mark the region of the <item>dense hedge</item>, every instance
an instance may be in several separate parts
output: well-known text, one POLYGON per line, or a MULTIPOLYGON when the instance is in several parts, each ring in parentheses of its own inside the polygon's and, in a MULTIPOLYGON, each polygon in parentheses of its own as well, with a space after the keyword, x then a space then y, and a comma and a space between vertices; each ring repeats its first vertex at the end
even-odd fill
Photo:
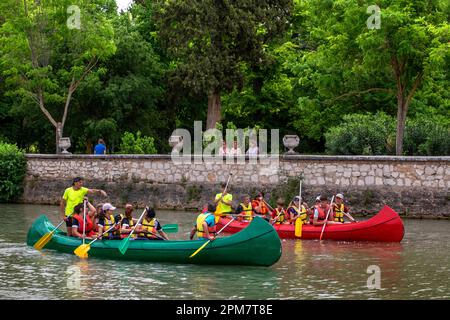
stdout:
POLYGON ((0 142, 0 202, 10 202, 16 200, 21 194, 23 190, 22 183, 26 173, 26 160, 23 152, 16 145, 0 142))
MULTIPOLYGON (((326 150, 328 154, 347 155, 394 155, 395 153, 396 119, 381 112, 376 114, 357 114, 345 115, 339 125, 331 128, 325 133, 326 143, 326 150)), ((419 119, 408 120, 405 128, 403 154, 411 156, 446 156, 450 155, 450 125, 445 121, 439 118, 424 117, 419 119)))

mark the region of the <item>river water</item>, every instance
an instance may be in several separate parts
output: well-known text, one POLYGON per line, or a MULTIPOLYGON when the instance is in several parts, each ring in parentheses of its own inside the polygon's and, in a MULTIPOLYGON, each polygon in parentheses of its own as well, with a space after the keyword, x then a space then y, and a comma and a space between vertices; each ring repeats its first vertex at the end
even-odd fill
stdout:
MULTIPOLYGON (((131 262, 97 259, 81 260, 76 256, 49 250, 38 251, 26 245, 26 237, 29 226, 41 214, 45 214, 56 224, 59 218, 57 206, 13 205, 0 205, 0 219, 3 223, 0 238, 0 299, 224 299, 373 299, 450 299, 450 220, 405 220, 405 239, 399 244, 350 242, 282 240, 283 250, 281 259, 271 267, 218 266, 205 266, 131 262), (376 283, 374 270, 379 270, 379 288, 373 288, 376 283), (79 281, 74 280, 73 274, 79 275, 79 281)), ((161 223, 178 223, 180 227, 178 234, 168 234, 173 239, 186 239, 197 214, 191 212, 159 211, 157 216, 161 223)))

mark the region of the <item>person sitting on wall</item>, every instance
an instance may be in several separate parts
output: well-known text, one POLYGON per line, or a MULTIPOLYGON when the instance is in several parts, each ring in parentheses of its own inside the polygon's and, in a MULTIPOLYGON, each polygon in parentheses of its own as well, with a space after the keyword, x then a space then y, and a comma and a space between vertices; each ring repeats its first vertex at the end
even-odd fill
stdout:
POLYGON ((94 148, 94 154, 97 155, 102 155, 106 154, 106 146, 104 140, 100 138, 98 141, 98 143, 94 148))
POLYGON ((155 240, 169 240, 167 234, 162 230, 162 226, 156 218, 156 213, 154 209, 146 206, 146 213, 141 223, 137 225, 136 230, 138 234, 138 239, 155 240))
POLYGON ((344 223, 344 216, 345 216, 352 222, 357 222, 350 214, 349 212, 350 208, 344 204, 344 198, 343 194, 339 193, 338 193, 335 198, 335 202, 333 205, 333 219, 335 222, 339 222, 344 223))
POLYGON ((214 240, 216 233, 216 227, 214 213, 216 210, 216 206, 209 202, 207 211, 199 214, 193 227, 190 233, 190 240, 194 240, 193 239, 196 233, 199 240, 214 240))

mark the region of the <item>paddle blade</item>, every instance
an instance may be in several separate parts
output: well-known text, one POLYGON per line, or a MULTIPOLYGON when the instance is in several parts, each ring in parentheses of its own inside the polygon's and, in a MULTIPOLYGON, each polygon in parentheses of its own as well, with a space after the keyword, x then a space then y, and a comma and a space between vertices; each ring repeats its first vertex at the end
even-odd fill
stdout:
POLYGON ((127 239, 122 240, 120 245, 119 248, 118 248, 122 255, 124 255, 126 252, 129 246, 129 242, 130 238, 125 238, 127 239))
POLYGON ((295 236, 299 238, 301 238, 302 234, 302 226, 303 224, 300 218, 297 218, 295 221, 295 236))
POLYGON ((34 244, 34 248, 38 250, 40 250, 51 240, 53 233, 49 232, 43 236, 34 244))
POLYGON ((90 245, 88 244, 82 244, 74 250, 74 252, 78 257, 83 258, 87 258, 88 256, 88 252, 90 249, 90 245))
POLYGON ((167 233, 177 233, 178 231, 178 224, 169 224, 162 226, 162 231, 166 232, 167 233))
POLYGON ((190 256, 189 258, 192 258, 193 257, 198 253, 205 247, 206 247, 206 245, 210 242, 212 241, 210 240, 209 240, 205 243, 190 256))

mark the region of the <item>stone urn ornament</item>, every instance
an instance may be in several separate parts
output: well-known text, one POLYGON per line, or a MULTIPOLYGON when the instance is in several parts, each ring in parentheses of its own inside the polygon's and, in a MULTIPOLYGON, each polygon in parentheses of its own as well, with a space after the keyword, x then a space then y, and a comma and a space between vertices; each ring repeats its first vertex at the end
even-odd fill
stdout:
POLYGON ((66 137, 64 137, 59 139, 59 147, 62 149, 61 154, 72 154, 66 150, 71 147, 71 145, 70 138, 66 137))
POLYGON ((296 154, 298 153, 293 150, 299 145, 300 140, 299 136, 295 135, 285 135, 283 138, 283 143, 286 148, 289 149, 285 154, 289 155, 296 154))
POLYGON ((183 138, 182 136, 172 135, 169 139, 169 144, 172 148, 172 153, 176 152, 180 153, 183 148, 183 138))

